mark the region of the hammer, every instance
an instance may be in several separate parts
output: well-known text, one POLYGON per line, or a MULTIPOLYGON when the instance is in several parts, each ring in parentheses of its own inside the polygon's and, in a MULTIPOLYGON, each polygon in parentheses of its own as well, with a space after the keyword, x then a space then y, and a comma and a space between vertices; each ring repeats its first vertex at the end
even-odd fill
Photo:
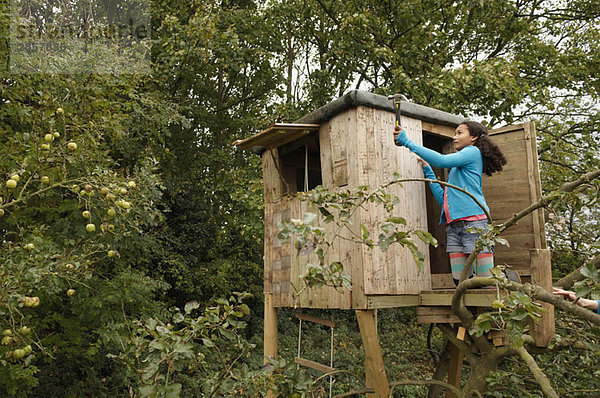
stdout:
POLYGON ((389 95, 388 98, 389 100, 393 100, 394 107, 396 115, 396 126, 400 126, 401 124, 401 112, 400 107, 401 101, 408 101, 408 99, 402 94, 395 94, 393 95, 389 95))

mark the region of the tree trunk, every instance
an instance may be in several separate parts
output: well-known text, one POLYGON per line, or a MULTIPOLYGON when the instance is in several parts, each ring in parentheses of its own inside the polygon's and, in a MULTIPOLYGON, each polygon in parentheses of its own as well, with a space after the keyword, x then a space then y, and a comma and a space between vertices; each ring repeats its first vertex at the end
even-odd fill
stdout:
MULTIPOLYGON (((439 361, 435 371, 433 375, 432 374, 432 379, 436 380, 443 381, 445 377, 448 373, 450 361, 449 348, 451 343, 446 339, 443 347, 441 351, 439 361)), ((441 393, 442 387, 438 385, 430 385, 428 393, 428 398, 439 398, 441 393)))
POLYGON ((468 397, 477 396, 475 392, 483 393, 487 388, 486 376, 491 372, 497 369, 500 361, 499 359, 490 359, 487 355, 483 355, 479 360, 470 363, 470 373, 463 390, 465 397, 470 398, 468 397))

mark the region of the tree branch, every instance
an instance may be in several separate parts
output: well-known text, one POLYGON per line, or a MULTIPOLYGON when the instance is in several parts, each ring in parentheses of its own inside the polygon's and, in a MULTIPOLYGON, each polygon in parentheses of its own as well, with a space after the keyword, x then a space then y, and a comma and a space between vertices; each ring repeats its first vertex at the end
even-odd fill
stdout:
MULTIPOLYGON (((489 286, 495 286, 496 281, 491 278, 474 277, 476 278, 469 279, 459 283, 452 298, 452 302, 451 306, 452 310, 459 318, 462 324, 467 330, 472 328, 474 324, 474 319, 473 315, 466 307, 463 301, 463 297, 467 290, 478 287, 489 286)), ((487 353, 489 352, 494 348, 484 336, 471 336, 481 353, 487 353)))
POLYGON ((552 387, 550 382, 547 377, 544 373, 539 367, 536 361, 531 355, 523 346, 517 348, 517 351, 523 360, 524 360, 532 374, 546 396, 554 398, 560 397, 552 387))
POLYGON ((443 333, 446 338, 448 339, 449 343, 454 345, 462 352, 464 356, 469 362, 474 363, 477 359, 477 358, 468 345, 463 341, 459 340, 456 336, 455 330, 443 324, 438 324, 437 326, 439 330, 443 333))
MULTIPOLYGON (((572 287, 574 283, 585 279, 585 276, 579 271, 586 265, 583 265, 567 275, 557 281, 554 285, 564 289, 568 289, 572 287)), ((600 255, 598 255, 592 259, 590 263, 596 268, 600 268, 600 255)))
MULTIPOLYGON (((545 302, 554 305, 554 307, 574 315, 582 319, 590 322, 596 325, 600 326, 600 316, 592 311, 585 309, 574 303, 569 302, 563 299, 563 297, 551 294, 541 287, 536 285, 528 284, 521 284, 514 282, 508 282, 505 286, 506 289, 513 291, 520 291, 536 300, 545 302)), ((467 288, 474 286, 491 286, 496 282, 491 278, 476 277, 464 282, 467 288)))

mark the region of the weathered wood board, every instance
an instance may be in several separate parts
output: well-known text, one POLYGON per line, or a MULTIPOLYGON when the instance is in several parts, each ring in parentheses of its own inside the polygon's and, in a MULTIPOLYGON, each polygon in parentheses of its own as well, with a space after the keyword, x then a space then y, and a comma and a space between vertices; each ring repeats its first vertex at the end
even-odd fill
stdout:
MULTIPOLYGON (((539 174, 534 123, 524 123, 491 131, 490 135, 492 139, 501 149, 508 161, 502 172, 489 176, 483 176, 483 190, 493 219, 500 222, 510 218, 516 213, 541 199, 541 184, 539 174)), ((509 247, 500 245, 496 246, 495 259, 495 264, 505 264, 515 269, 530 274, 531 264, 531 249, 546 249, 546 241, 544 229, 544 216, 540 209, 520 220, 517 225, 506 230, 503 236, 510 243, 509 247)))

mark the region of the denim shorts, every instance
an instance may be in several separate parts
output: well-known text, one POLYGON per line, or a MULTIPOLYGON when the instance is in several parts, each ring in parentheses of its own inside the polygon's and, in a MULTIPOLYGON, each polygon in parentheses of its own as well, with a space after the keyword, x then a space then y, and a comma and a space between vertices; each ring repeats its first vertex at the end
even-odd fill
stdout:
MULTIPOLYGON (((468 229, 484 229, 488 223, 488 219, 483 220, 471 221, 456 221, 452 222, 446 226, 446 233, 447 243, 446 252, 451 253, 462 253, 469 254, 475 250, 476 242, 481 234, 477 232, 467 232, 468 229)), ((494 253, 494 246, 491 247, 485 247, 480 253, 494 253)))

